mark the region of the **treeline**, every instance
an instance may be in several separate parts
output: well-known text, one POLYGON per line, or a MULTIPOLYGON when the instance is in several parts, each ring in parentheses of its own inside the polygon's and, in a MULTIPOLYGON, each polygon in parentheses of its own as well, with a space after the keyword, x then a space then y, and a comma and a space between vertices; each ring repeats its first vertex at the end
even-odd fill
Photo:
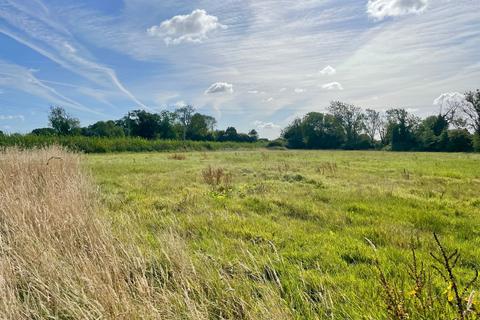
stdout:
POLYGON ((364 110, 357 106, 337 101, 331 102, 327 113, 311 112, 301 118, 297 118, 282 131, 282 140, 277 141, 278 144, 284 143, 288 148, 301 149, 378 149, 398 151, 436 151, 461 152, 480 151, 480 90, 467 92, 463 100, 452 100, 442 104, 440 113, 422 119, 401 108, 395 108, 382 112, 369 109, 364 110))
POLYGON ((158 113, 153 113, 143 110, 135 110, 130 112, 120 120, 99 121, 87 127, 81 127, 79 120, 71 116, 61 107, 52 107, 49 116, 49 123, 50 127, 34 129, 30 134, 37 136, 77 136, 111 138, 132 137, 141 138, 149 140, 177 140, 231 142, 255 142, 259 140, 257 131, 253 129, 248 133, 240 133, 233 127, 229 127, 225 130, 215 130, 216 118, 196 112, 194 108, 190 106, 186 106, 178 109, 173 112, 165 110, 158 113))

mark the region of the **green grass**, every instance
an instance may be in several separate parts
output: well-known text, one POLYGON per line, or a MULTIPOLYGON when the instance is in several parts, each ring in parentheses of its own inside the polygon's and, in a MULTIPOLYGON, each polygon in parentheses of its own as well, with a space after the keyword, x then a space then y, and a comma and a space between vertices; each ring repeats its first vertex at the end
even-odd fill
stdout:
MULTIPOLYGON (((119 233, 126 228, 144 250, 158 251, 157 237, 171 229, 180 234, 195 265, 208 263, 212 270, 231 270, 232 279, 241 270, 258 270, 277 287, 286 307, 298 319, 383 319, 386 314, 374 261, 378 258, 389 276, 400 281, 407 281, 406 264, 410 259, 410 241, 418 236, 422 243, 418 250, 419 257, 430 264, 429 252, 435 249, 432 233, 437 232, 447 248, 458 248, 462 254, 459 269, 462 274, 469 275, 475 268, 480 269, 480 154, 468 154, 319 151, 257 151, 197 152, 185 153, 186 160, 174 160, 169 153, 88 155, 88 164, 101 191, 106 211, 119 233), (229 188, 214 188, 203 182, 202 171, 209 166, 224 168, 233 177, 229 188), (365 238, 376 244, 377 252, 372 249, 365 238)), ((257 282, 253 276, 251 282, 239 284, 243 289, 238 294, 253 294, 257 282)))

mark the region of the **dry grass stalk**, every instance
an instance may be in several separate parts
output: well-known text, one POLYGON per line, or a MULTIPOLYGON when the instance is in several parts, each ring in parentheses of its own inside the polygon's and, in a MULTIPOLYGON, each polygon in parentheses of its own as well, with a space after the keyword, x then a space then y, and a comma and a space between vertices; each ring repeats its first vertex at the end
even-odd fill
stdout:
POLYGON ((169 159, 176 160, 186 160, 186 155, 182 154, 178 154, 176 153, 174 154, 170 156, 169 155, 169 159))
POLYGON ((0 319, 206 319, 213 318, 236 319, 285 319, 291 317, 276 288, 266 286, 261 290, 263 298, 259 300, 252 292, 239 295, 237 291, 228 290, 248 281, 246 277, 233 279, 229 282, 218 271, 205 263, 205 268, 195 268, 180 237, 172 232, 158 238, 159 251, 140 254, 137 249, 122 244, 114 237, 107 221, 99 216, 95 192, 90 181, 81 168, 81 156, 67 152, 57 146, 46 149, 29 151, 10 149, 0 153, 0 276, 0 319))

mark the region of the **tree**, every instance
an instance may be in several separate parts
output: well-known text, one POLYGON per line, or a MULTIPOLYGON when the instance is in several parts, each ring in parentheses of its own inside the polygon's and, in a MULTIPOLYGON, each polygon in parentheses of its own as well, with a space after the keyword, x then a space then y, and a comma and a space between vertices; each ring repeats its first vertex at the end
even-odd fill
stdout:
POLYGON ((419 144, 418 149, 426 151, 442 151, 446 150, 448 139, 448 132, 449 123, 443 115, 440 114, 436 116, 430 116, 423 120, 420 124, 417 133, 417 141, 419 144))
POLYGON ((297 118, 293 120, 291 124, 290 124, 283 130, 281 135, 287 142, 286 144, 288 148, 296 149, 300 149, 305 147, 305 143, 303 134, 302 121, 300 118, 297 118))
POLYGON ((258 141, 259 136, 257 131, 254 129, 253 129, 249 131, 248 135, 250 139, 251 142, 254 142, 258 141))
POLYGON ((213 132, 215 129, 217 122, 215 118, 211 116, 205 115, 203 115, 204 118, 207 125, 208 130, 211 132, 213 132))
POLYGON ((3 131, 0 130, 0 137, 4 136, 5 135, 3 131))
POLYGON ((207 137, 209 133, 209 130, 206 118, 203 114, 195 113, 191 118, 187 130, 186 138, 190 140, 206 140, 207 137))
POLYGON ((465 99, 468 103, 464 103, 464 112, 470 120, 470 124, 474 131, 476 135, 480 136, 480 88, 475 91, 470 91, 465 93, 465 99))
POLYGON ((57 134, 62 135, 71 135, 78 134, 80 130, 80 122, 78 119, 74 118, 67 114, 64 108, 57 106, 52 106, 50 110, 49 119, 50 126, 54 129, 57 134))
POLYGON ((170 111, 165 110, 161 112, 160 112, 159 116, 158 131, 158 136, 163 139, 177 139, 178 136, 175 127, 176 114, 174 112, 170 112, 170 111))
POLYGON ((380 134, 381 126, 382 125, 381 120, 381 113, 372 109, 366 109, 364 120, 366 134, 370 137, 371 141, 374 142, 378 132, 378 134, 380 134))
POLYGON ((415 132, 417 128, 419 122, 419 118, 409 113, 404 109, 389 109, 386 113, 388 124, 387 130, 390 140, 392 150, 399 151, 405 151, 414 149, 416 146, 416 139, 415 132))
POLYGON ((345 141, 345 134, 343 128, 334 115, 312 112, 306 115, 303 119, 295 119, 282 133, 282 137, 287 140, 287 146, 290 148, 328 149, 333 149, 341 147, 345 141))
POLYGON ((306 147, 312 149, 333 149, 340 148, 345 143, 346 139, 344 128, 337 118, 333 115, 315 112, 311 112, 306 115, 303 120, 303 134, 306 147))
POLYGON ((447 151, 452 152, 469 152, 473 150, 472 135, 465 129, 457 129, 448 131, 448 136, 447 151))
POLYGON ((328 109, 331 114, 335 117, 338 122, 343 128, 345 133, 346 139, 345 147, 349 149, 355 148, 356 143, 357 144, 359 135, 360 135, 364 127, 364 116, 360 107, 355 106, 351 104, 347 104, 339 101, 332 101, 328 109))
POLYGON ((51 128, 38 128, 33 130, 32 130, 31 134, 33 135, 40 136, 53 136, 57 133, 55 129, 51 128))
POLYGON ((125 134, 124 129, 115 122, 111 120, 107 121, 99 121, 91 125, 84 129, 84 135, 88 136, 101 137, 123 137, 125 134))
POLYGON ((123 127, 127 135, 141 137, 147 139, 154 139, 159 137, 160 128, 160 124, 161 120, 160 115, 156 114, 150 113, 144 110, 135 110, 128 113, 121 121, 123 127))
POLYGON ((175 113, 177 117, 177 119, 180 123, 183 129, 183 140, 186 140, 187 136, 187 131, 190 124, 191 120, 192 117, 195 112, 195 110, 192 106, 188 105, 183 107, 182 107, 175 110, 175 113))

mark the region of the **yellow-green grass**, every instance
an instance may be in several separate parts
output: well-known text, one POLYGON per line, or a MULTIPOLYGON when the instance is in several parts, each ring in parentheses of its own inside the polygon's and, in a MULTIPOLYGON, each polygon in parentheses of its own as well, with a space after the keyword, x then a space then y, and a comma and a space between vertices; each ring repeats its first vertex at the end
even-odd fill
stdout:
MULTIPOLYGON (((428 264, 432 263, 428 252, 435 250, 432 233, 436 232, 448 248, 458 248, 461 253, 459 267, 465 283, 475 268, 480 268, 480 154, 470 154, 317 151, 256 151, 200 152, 184 153, 185 158, 166 153, 88 155, 87 163, 100 188, 107 216, 112 219, 120 237, 130 236, 146 253, 162 249, 156 238, 172 231, 180 236, 194 265, 218 272, 212 283, 221 282, 225 274, 229 275, 228 287, 239 295, 254 295, 259 282, 255 275, 245 277, 245 273, 254 271, 277 287, 280 298, 294 317, 300 319, 332 318, 337 319, 382 319, 386 314, 374 261, 378 259, 389 276, 408 286, 406 265, 410 259, 410 242, 418 237, 421 243, 417 254, 428 264), (209 166, 223 169, 232 176, 230 185, 213 187, 204 182, 202 171, 209 166), (243 282, 235 284, 236 276, 243 282), (369 242, 377 246, 375 252, 369 242)), ((212 286, 220 290, 226 287, 212 286)))

